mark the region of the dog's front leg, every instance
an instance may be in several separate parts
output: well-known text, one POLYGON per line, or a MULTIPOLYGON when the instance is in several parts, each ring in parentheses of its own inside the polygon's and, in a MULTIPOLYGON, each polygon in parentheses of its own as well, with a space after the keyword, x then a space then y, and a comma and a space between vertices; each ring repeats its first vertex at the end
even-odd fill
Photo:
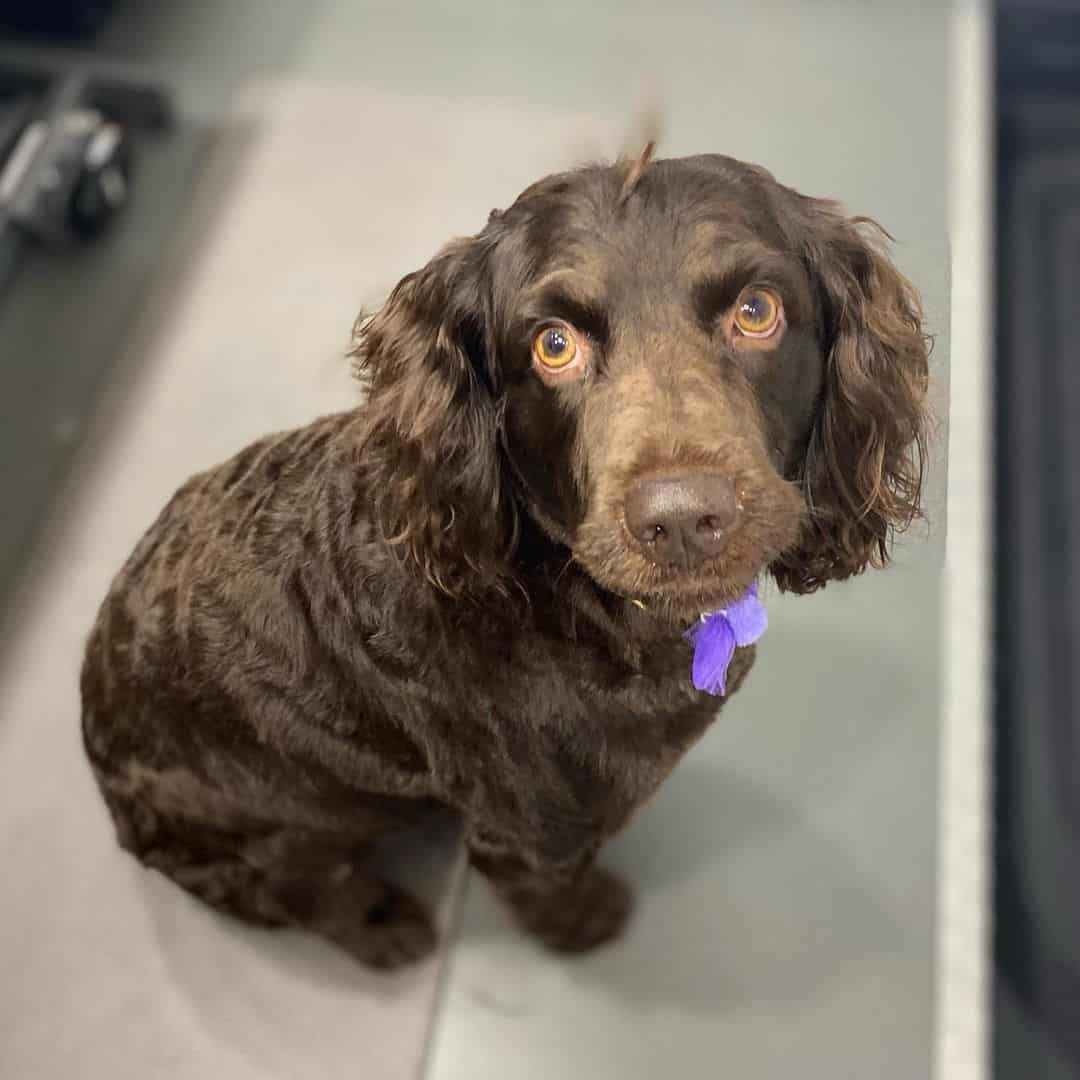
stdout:
POLYGON ((595 844, 573 855, 556 859, 532 854, 526 857, 471 835, 469 839, 470 862, 490 881, 499 899, 507 906, 518 925, 548 947, 558 951, 583 952, 618 936, 632 909, 632 897, 629 889, 620 879, 594 864, 595 844))

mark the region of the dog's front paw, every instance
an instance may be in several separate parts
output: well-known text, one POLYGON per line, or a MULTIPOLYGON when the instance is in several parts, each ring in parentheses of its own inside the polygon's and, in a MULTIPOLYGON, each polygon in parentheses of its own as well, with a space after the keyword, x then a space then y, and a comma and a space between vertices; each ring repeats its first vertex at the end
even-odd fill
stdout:
POLYGON ((438 942, 437 932, 425 907, 409 894, 392 886, 379 883, 382 887, 381 895, 362 906, 346 907, 327 918, 316 928, 366 966, 383 971, 389 971, 420 961, 434 951, 438 942))
POLYGON ((584 952, 608 942, 620 934, 632 911, 633 899, 630 889, 619 877, 593 866, 577 882, 541 899, 537 898, 516 909, 515 914, 525 929, 548 947, 556 951, 570 953, 584 952))

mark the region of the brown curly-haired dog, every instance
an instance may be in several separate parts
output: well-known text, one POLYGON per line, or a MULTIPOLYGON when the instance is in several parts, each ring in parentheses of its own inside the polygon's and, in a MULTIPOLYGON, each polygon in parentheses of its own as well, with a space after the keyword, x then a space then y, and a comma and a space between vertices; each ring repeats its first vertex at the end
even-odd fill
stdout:
MULTIPOLYGON (((882 252, 875 226, 780 185, 766 171, 718 155, 581 169, 539 181, 473 238, 458 240, 397 285, 382 311, 358 325, 355 360, 370 389, 364 406, 261 441, 181 487, 118 575, 91 636, 82 677, 85 745, 123 846, 209 903, 257 923, 310 927, 372 966, 391 967, 426 954, 436 937, 421 903, 376 875, 366 861, 377 838, 446 810, 460 816, 471 858, 525 929, 556 949, 583 950, 615 935, 630 909, 627 889, 593 863, 597 850, 652 793, 715 716, 718 700, 693 688, 685 628, 770 573, 782 588, 804 593, 887 560, 889 536, 919 511, 928 354, 916 294, 882 252)), ((727 689, 736 689, 753 663, 753 648, 737 650, 727 689)))

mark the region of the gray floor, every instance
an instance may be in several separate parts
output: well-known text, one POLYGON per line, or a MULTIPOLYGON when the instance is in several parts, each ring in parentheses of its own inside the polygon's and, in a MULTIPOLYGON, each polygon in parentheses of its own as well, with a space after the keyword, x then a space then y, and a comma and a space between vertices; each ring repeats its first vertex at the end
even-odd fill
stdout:
MULTIPOLYGON (((753 681, 611 853, 611 861, 638 885, 642 904, 631 934, 619 948, 578 963, 553 962, 508 932, 477 882, 470 889, 428 1063, 431 1077, 652 1077, 671 1070, 683 1077, 921 1077, 930 1075, 934 929, 940 557, 944 535, 942 437, 931 478, 931 529, 906 543, 899 566, 810 598, 770 600, 772 625, 753 681)), ((897 259, 921 288, 938 342, 933 361, 939 412, 945 417, 948 308, 945 178, 946 5, 792 0, 737 4, 567 3, 484 0, 421 4, 239 1, 181 4, 132 3, 105 43, 110 56, 148 64, 177 85, 189 116, 211 124, 235 89, 259 74, 366 85, 400 93, 551 106, 624 116, 629 132, 643 93, 654 92, 665 105, 665 154, 716 150, 759 161, 787 182, 878 218, 898 239, 897 259)), ((482 164, 499 147, 464 143, 460 152, 482 164)), ((408 223, 408 206, 383 205, 379 213, 408 223)), ((371 146, 384 164, 394 146, 371 146)), ((552 145, 552 161, 564 162, 567 148, 552 145)))

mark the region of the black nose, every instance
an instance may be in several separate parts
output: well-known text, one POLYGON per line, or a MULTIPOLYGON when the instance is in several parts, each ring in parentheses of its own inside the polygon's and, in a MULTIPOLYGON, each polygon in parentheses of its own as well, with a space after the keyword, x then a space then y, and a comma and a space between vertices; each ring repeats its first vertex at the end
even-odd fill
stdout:
POLYGON ((722 473, 701 472, 677 476, 650 476, 637 481, 629 491, 625 504, 626 523, 633 537, 642 544, 648 556, 655 564, 693 566, 720 553, 726 544, 727 533, 738 514, 734 483, 722 473))

